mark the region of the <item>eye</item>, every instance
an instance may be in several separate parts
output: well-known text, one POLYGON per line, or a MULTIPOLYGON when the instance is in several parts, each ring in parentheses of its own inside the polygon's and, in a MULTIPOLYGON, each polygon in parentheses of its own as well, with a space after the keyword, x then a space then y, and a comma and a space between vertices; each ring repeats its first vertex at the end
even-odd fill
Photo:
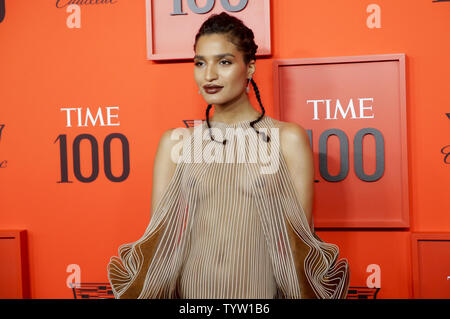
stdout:
POLYGON ((224 62, 226 64, 232 64, 230 61, 226 60, 221 60, 221 62, 224 62))
POLYGON ((203 63, 199 61, 195 62, 194 63, 195 66, 199 66, 203 63))

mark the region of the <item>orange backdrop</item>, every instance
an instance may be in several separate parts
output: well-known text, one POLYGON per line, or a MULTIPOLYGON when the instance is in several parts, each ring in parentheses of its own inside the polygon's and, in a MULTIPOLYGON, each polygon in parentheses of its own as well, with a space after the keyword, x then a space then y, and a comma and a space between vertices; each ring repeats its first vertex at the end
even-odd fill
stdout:
MULTIPOLYGON (((183 119, 204 119, 205 105, 193 80, 193 62, 157 63, 147 60, 145 1, 116 0, 114 4, 81 5, 81 28, 68 28, 66 22, 69 13, 56 6, 56 0, 6 0, 6 17, 0 25, 0 124, 4 124, 0 143, 0 229, 24 229, 28 230, 31 298, 73 298, 73 293, 66 285, 68 264, 80 265, 82 282, 107 282, 106 267, 110 257, 117 254, 118 245, 139 239, 150 221, 150 202, 153 161, 159 137, 168 128, 184 126, 183 119), (73 172, 72 148, 75 138, 81 134, 91 134, 99 144, 99 175, 93 182, 85 183, 76 179, 73 172), (129 143, 130 169, 128 177, 121 182, 113 182, 106 177, 104 170, 103 142, 110 133, 121 133, 129 143), (121 125, 77 127, 77 114, 72 112, 72 126, 67 128, 67 115, 63 108, 80 108, 83 118, 88 107, 95 117, 99 106, 106 115, 107 107, 114 107, 112 122, 121 125), (66 135, 68 155, 68 183, 61 183, 60 135, 66 135)), ((272 57, 258 60, 255 75, 268 116, 274 116, 272 60, 280 59, 402 53, 406 53, 406 84, 410 209, 410 228, 401 230, 338 229, 317 232, 323 239, 340 245, 341 256, 349 258, 351 273, 351 286, 366 286, 369 264, 379 264, 381 271, 381 289, 377 298, 413 298, 411 232, 450 232, 449 175, 450 166, 445 163, 441 149, 450 143, 448 96, 450 67, 448 32, 450 28, 450 2, 387 0, 364 1, 358 0, 328 1, 283 0, 271 2, 272 57), (368 28, 366 7, 375 2, 381 9, 381 28, 368 28)), ((116 177, 122 173, 122 146, 116 138, 111 143, 111 171, 116 177)), ((91 172, 90 144, 83 139, 80 144, 82 174, 87 177, 91 172)), ((258 105, 252 95, 252 104, 258 105)))

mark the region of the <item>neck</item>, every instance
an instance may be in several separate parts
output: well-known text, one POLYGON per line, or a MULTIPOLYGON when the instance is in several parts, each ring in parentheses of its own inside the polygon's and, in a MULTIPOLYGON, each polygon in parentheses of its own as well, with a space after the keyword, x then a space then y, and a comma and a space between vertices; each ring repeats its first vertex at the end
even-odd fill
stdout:
POLYGON ((214 115, 210 119, 211 121, 222 122, 229 124, 235 123, 248 120, 248 121, 252 121, 258 118, 261 114, 260 112, 256 111, 250 102, 248 98, 247 94, 244 93, 236 99, 228 102, 224 104, 214 104, 214 115))

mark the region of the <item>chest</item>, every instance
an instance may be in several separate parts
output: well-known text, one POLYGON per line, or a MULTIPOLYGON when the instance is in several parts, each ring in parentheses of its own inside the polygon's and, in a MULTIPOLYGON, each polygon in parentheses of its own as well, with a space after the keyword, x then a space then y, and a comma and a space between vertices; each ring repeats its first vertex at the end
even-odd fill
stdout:
POLYGON ((241 197, 251 199, 274 196, 278 194, 282 187, 279 174, 265 174, 261 173, 260 165, 251 163, 189 163, 186 167, 181 183, 182 192, 192 196, 196 196, 198 200, 203 201, 213 198, 222 198, 224 202, 241 197))

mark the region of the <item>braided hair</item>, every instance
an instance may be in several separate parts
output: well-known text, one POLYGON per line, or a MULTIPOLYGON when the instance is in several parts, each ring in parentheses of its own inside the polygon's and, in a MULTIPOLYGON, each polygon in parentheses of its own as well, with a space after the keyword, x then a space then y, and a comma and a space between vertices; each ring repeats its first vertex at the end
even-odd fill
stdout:
MULTIPOLYGON (((230 42, 232 42, 243 55, 244 62, 247 64, 252 60, 256 60, 256 53, 258 46, 254 40, 254 32, 246 26, 241 20, 224 12, 218 14, 212 14, 201 26, 195 37, 194 48, 194 52, 198 40, 202 35, 213 34, 225 34, 230 42)), ((270 142, 270 137, 256 129, 254 125, 264 117, 265 111, 261 99, 259 90, 253 78, 249 79, 255 92, 256 97, 263 113, 255 120, 250 122, 250 125, 257 133, 262 135, 265 142, 270 142)), ((215 140, 211 133, 211 128, 209 120, 209 114, 213 104, 209 104, 206 110, 206 121, 210 132, 210 136, 213 141, 215 140)), ((222 143, 225 145, 227 140, 225 138, 222 143)))

